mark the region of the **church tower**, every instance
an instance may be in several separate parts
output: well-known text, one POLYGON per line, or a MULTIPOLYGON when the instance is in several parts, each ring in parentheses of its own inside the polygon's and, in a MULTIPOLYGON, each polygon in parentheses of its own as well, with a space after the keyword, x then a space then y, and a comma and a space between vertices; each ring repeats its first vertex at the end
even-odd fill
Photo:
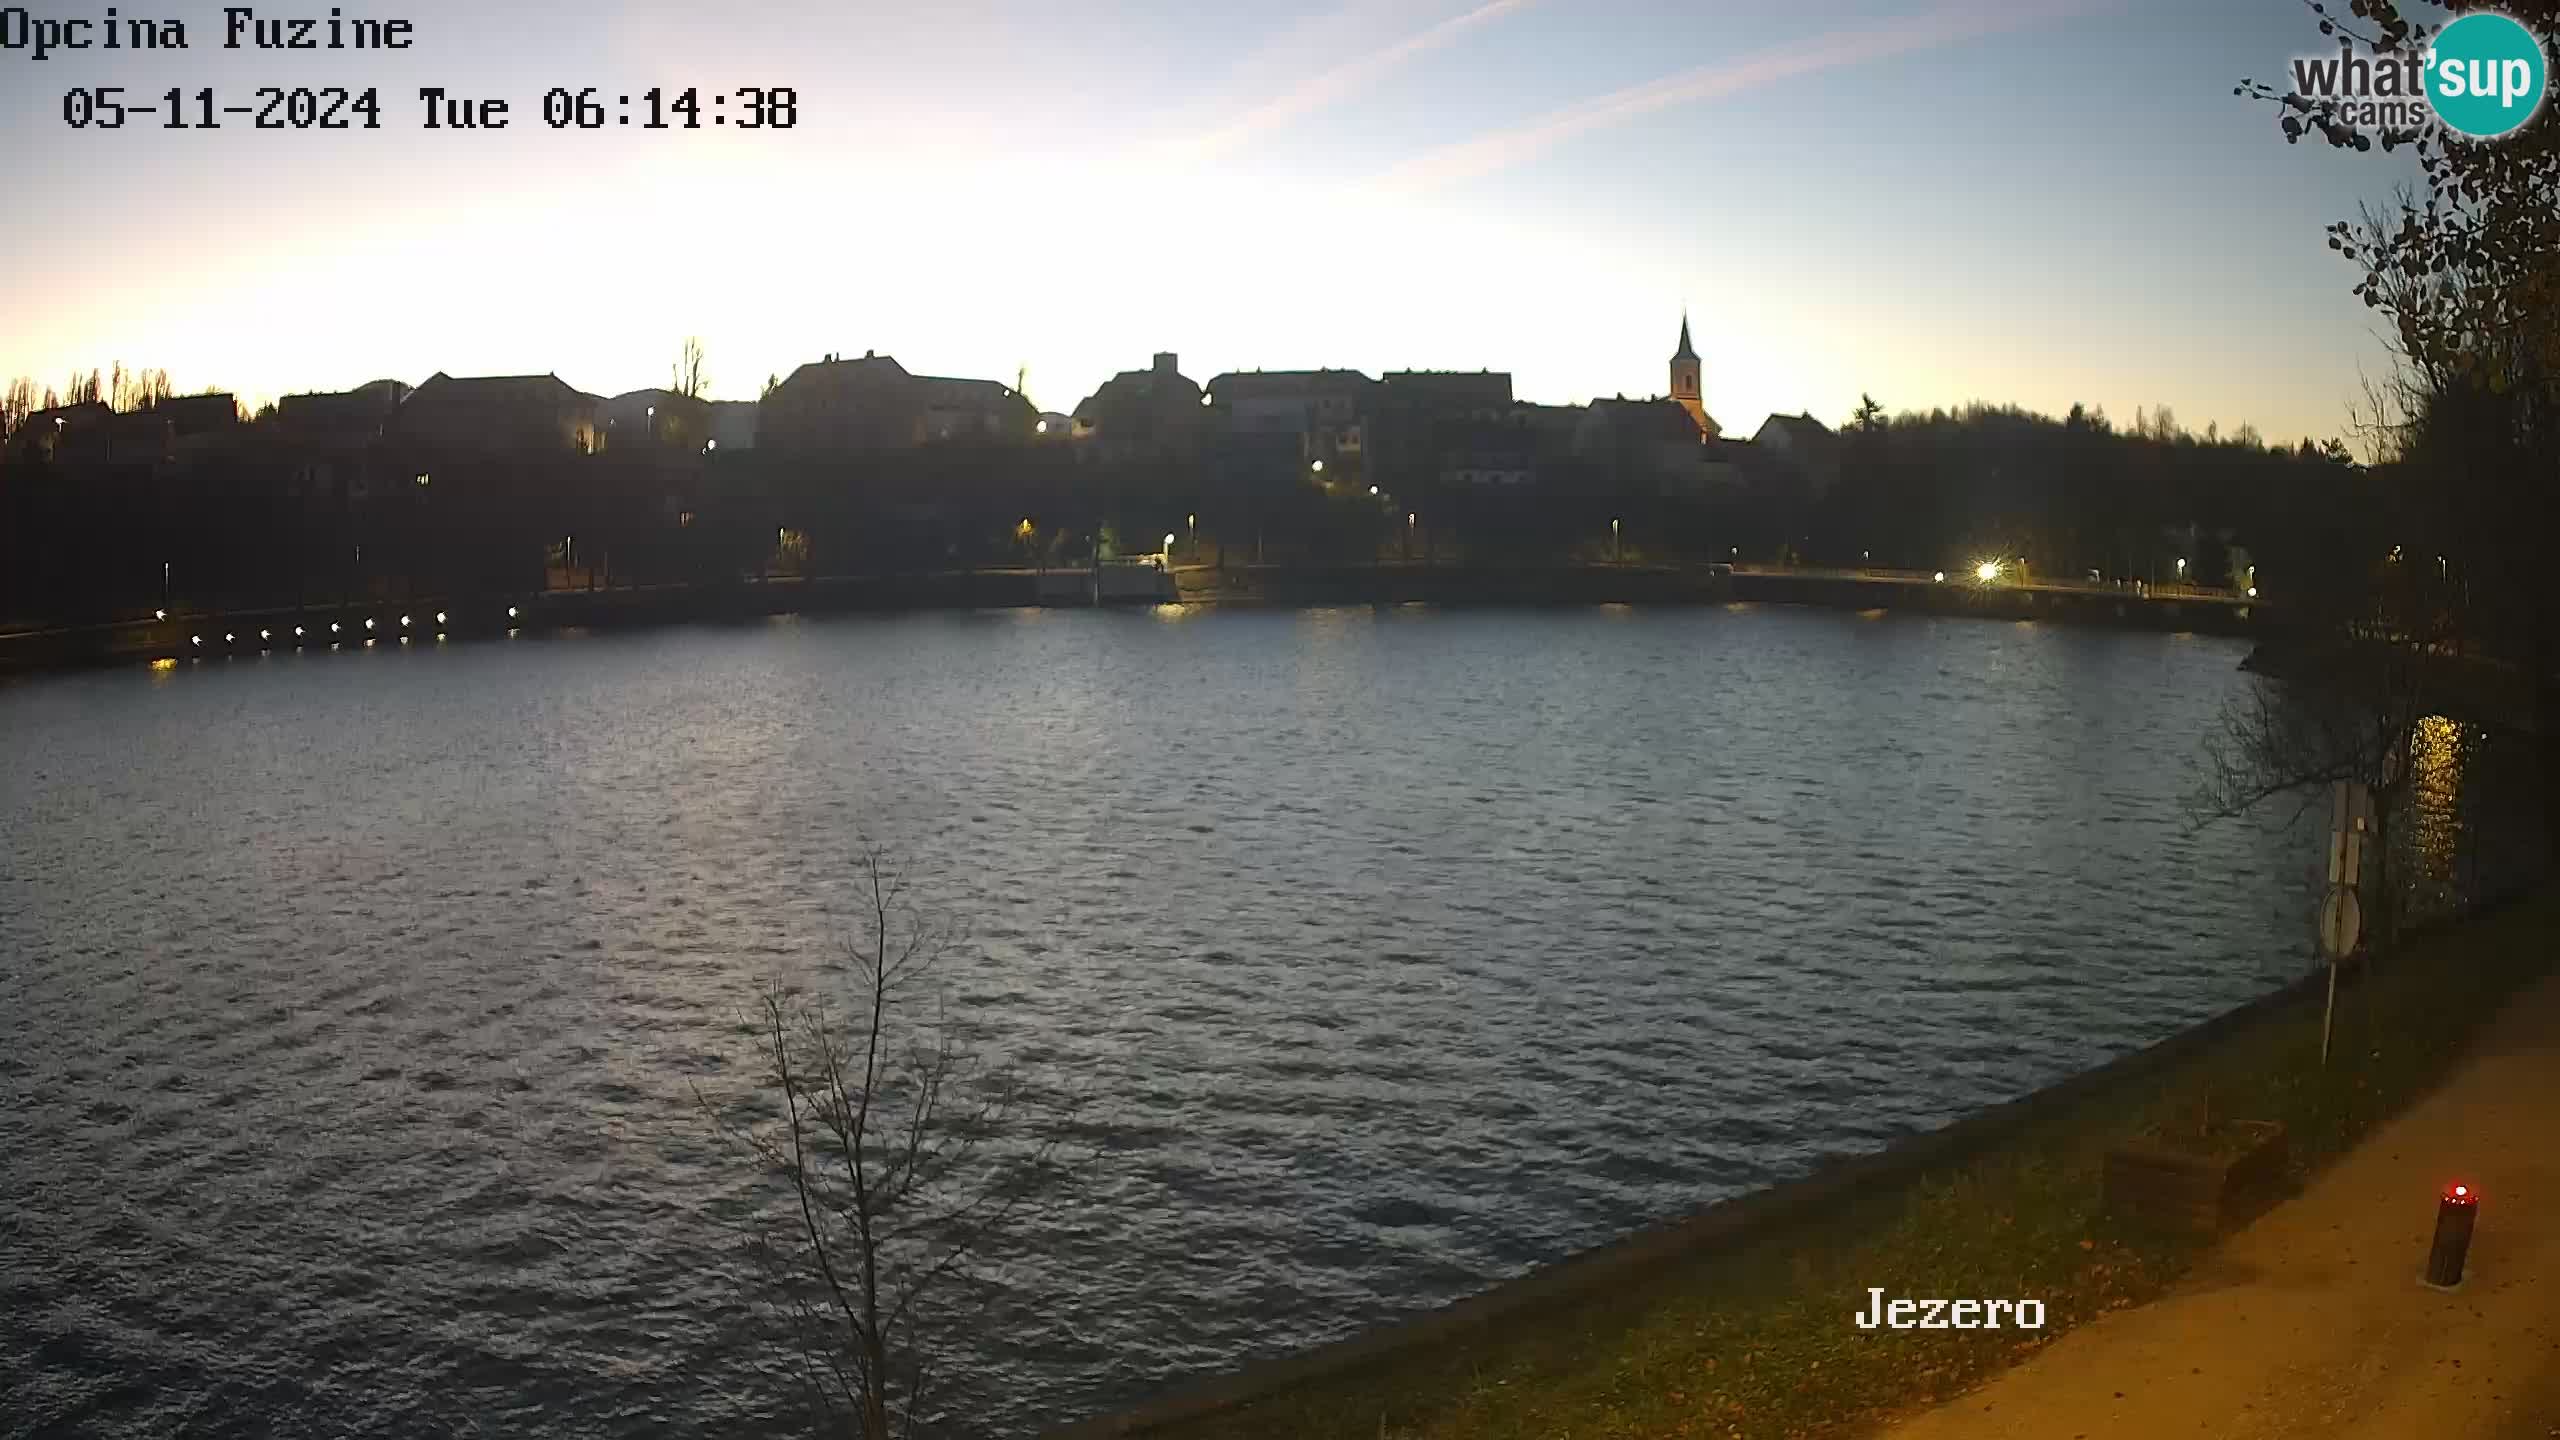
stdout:
POLYGON ((1687 411, 1699 428, 1702 438, 1715 440, 1720 434, 1720 427, 1703 406, 1700 359, 1693 349, 1688 319, 1684 311, 1681 325, 1678 348, 1670 362, 1670 397, 1687 411))

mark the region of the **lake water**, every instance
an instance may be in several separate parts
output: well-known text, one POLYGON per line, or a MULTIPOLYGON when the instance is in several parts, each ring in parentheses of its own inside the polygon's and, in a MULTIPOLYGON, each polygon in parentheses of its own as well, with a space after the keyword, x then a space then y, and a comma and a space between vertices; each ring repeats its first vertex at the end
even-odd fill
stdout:
POLYGON ((1075 1192, 1024 1222, 999 1253, 1002 1296, 957 1361, 966 1433, 1019 1433, 1444 1302, 1597 1242, 1948 1120, 2161 1037, 2302 971, 2312 845, 2259 825, 2188 829, 2178 803, 2243 649, 2203 638, 1738 606, 1695 609, 1006 612, 418 645, 41 678, 0 686, 0 1423, 8 1433, 733 1435, 771 1428, 799 1406, 789 1361, 756 1338, 762 1279, 731 1223, 758 1182, 703 1118, 756 1073, 741 1017, 854 929, 854 859, 867 841, 902 855, 923 901, 971 930, 943 978, 994 1054, 1100 1096, 1108 1143, 1075 1192))

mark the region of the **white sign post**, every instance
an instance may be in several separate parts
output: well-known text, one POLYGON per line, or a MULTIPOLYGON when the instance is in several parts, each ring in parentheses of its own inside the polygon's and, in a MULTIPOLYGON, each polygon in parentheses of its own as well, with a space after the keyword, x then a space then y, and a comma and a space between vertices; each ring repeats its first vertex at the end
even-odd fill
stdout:
POLYGON ((2356 949, 2361 937, 2361 908, 2359 898, 2365 837, 2371 826, 2371 796, 2362 784, 2340 780, 2333 787, 2333 825, 2329 840, 2328 890, 2318 917, 2319 944, 2330 965, 2323 1025, 2322 1064, 2325 1069, 2331 1048, 2339 961, 2356 949))

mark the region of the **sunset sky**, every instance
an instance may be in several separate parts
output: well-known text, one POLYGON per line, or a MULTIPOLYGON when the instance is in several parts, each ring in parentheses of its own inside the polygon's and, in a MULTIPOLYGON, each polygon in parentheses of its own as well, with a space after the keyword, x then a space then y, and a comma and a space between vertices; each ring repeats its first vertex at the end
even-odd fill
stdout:
MULTIPOLYGON (((120 360, 256 399, 389 377, 549 371, 598 394, 662 384, 683 335, 705 338, 715 396, 752 400, 765 376, 832 351, 882 350, 917 372, 1014 379, 1044 408, 1066 410, 1112 373, 1173 349, 1194 378, 1250 367, 1508 368, 1525 399, 1659 393, 1684 303, 1704 360, 1707 404, 1730 429, 1801 410, 1837 424, 1867 390, 1895 411, 1988 398, 2048 410, 2170 404, 2187 425, 2254 423, 2271 438, 2338 434, 2381 345, 2320 227, 2388 196, 2412 166, 2283 143, 2270 113, 2230 92, 2322 47, 2296 0, 1682 0, 1362 0, 1245 6, 1150 0, 938 0, 930 5, 650 0, 338 0, 347 15, 411 19, 417 45, 402 54, 225 52, 219 3, 119 0, 119 12, 185 21, 189 51, 0 54, 0 112, 16 158, 0 220, 0 371, 49 383, 120 360), (335 133, 67 128, 62 92, 98 84, 148 104, 173 84, 245 103, 257 85, 381 87, 384 129, 335 133), (654 85, 732 93, 741 85, 797 88, 800 125, 785 131, 549 130, 544 91, 596 85, 608 103, 654 85), (416 89, 509 100, 508 131, 426 133, 416 89)), ((102 16, 104 5, 37 1, 38 17, 102 16)), ((326 0, 289 0, 260 13, 326 14, 326 0)))

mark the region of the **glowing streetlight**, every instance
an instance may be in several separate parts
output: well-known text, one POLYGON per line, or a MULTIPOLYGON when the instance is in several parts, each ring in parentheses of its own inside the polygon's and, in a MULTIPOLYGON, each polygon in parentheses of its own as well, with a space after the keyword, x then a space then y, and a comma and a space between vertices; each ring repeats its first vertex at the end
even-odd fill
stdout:
POLYGON ((335 635, 341 633, 341 625, 337 622, 332 622, 330 626, 330 634, 335 635))
POLYGON ((716 451, 717 445, 716 438, 707 441, 705 449, 706 453, 716 451))
POLYGON ((1325 462, 1319 459, 1311 463, 1311 473, 1321 474, 1325 468, 1325 462))
POLYGON ((369 631, 376 629, 376 623, 375 619, 368 617, 364 623, 366 629, 369 631))
POLYGON ((1976 571, 1977 579, 1986 583, 1990 582, 1998 578, 2001 568, 1997 562, 1985 561, 1978 565, 1976 571))
POLYGON ((438 611, 434 618, 436 622, 440 627, 447 623, 447 616, 445 612, 438 611))
POLYGON ((1938 571, 1934 573, 1933 579, 1934 583, 1944 583, 1946 576, 1945 571, 1938 571))
POLYGON ((507 611, 507 617, 512 620, 518 618, 518 608, 510 606, 507 611))
POLYGON ((409 628, 412 624, 412 617, 407 615, 400 616, 400 624, 402 628, 409 628))
POLYGON ((2257 587, 2252 586, 2247 589, 2246 593, 2247 597, 2253 599, 2257 597, 2259 593, 2257 587))
POLYGON ((2185 557, 2181 557, 2176 560, 2176 570, 2178 575, 2182 580, 2187 568, 2188 562, 2185 557))
POLYGON ((259 633, 259 638, 263 643, 272 639, 271 631, 263 628, 259 633))
POLYGON ((165 621, 167 617, 167 611, 164 609, 156 609, 155 614, 155 620, 165 621))

